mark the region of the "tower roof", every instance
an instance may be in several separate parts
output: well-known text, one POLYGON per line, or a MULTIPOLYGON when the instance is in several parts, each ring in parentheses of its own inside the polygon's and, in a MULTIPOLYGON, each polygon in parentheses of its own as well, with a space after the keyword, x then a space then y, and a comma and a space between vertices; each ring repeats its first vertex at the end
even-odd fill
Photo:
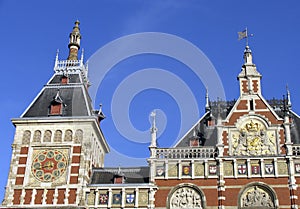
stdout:
MULTIPOLYGON (((92 106, 92 102, 89 96, 87 89, 89 85, 88 76, 87 78, 88 67, 83 62, 83 54, 80 60, 66 59, 68 60, 59 60, 57 52, 54 68, 54 74, 52 77, 25 111, 21 117, 25 118, 40 117, 47 117, 58 116, 63 117, 86 116, 95 116, 94 111, 92 106), (61 102, 55 102, 63 104, 59 110, 60 112, 54 115, 50 114, 54 99, 61 102)), ((70 36, 70 44, 69 42, 70 53, 69 58, 74 51, 72 47, 79 48, 79 41, 81 37, 79 30, 79 21, 76 21, 70 36)), ((76 52, 76 58, 77 56, 77 50, 76 52)))

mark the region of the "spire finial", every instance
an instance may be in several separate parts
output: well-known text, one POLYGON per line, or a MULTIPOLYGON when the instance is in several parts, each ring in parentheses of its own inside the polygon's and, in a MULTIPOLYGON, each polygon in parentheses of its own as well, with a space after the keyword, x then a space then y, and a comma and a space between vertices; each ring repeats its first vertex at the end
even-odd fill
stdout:
POLYGON ((74 25, 73 29, 69 36, 69 46, 68 44, 69 49, 69 53, 68 60, 78 60, 78 51, 80 48, 80 41, 81 37, 79 25, 81 23, 77 20, 76 19, 75 26, 74 25))

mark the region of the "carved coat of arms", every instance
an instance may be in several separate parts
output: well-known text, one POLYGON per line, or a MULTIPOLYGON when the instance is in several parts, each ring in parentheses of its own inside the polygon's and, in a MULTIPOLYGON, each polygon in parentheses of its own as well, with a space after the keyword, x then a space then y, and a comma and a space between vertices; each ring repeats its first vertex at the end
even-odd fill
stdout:
POLYGON ((276 153, 275 138, 274 133, 266 131, 264 126, 259 122, 255 120, 251 120, 245 124, 240 128, 239 132, 232 134, 232 155, 254 156, 269 155, 273 155, 276 153))

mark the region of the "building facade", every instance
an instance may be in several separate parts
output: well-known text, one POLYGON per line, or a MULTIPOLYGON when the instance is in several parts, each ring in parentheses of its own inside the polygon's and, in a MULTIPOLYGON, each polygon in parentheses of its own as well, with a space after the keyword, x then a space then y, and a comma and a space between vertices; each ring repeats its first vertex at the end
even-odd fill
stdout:
POLYGON ((83 55, 78 59, 81 37, 78 20, 69 36, 69 57, 60 61, 57 54, 54 69, 54 74, 22 115, 12 121, 16 128, 12 149, 12 155, 5 196, 2 204, 3 208, 132 208, 181 209, 185 208, 208 209, 224 208, 229 209, 255 209, 298 208, 298 184, 300 176, 300 118, 291 108, 290 96, 288 90, 286 97, 280 100, 266 100, 261 93, 261 76, 252 60, 252 53, 248 45, 244 52, 244 63, 238 77, 240 93, 237 101, 221 101, 211 102, 206 94, 206 112, 177 143, 174 147, 162 148, 157 146, 155 118, 151 130, 150 156, 147 160, 148 166, 109 168, 104 167, 104 155, 109 152, 109 147, 99 125, 105 117, 101 109, 94 110, 88 92, 89 82, 87 73, 88 69, 83 60, 83 55))

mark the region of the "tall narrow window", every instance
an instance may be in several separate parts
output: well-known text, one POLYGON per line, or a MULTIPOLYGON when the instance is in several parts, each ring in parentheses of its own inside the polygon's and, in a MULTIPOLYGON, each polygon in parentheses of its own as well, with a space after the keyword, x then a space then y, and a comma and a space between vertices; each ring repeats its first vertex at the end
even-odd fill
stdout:
POLYGON ((248 102, 250 102, 250 110, 253 111, 254 109, 254 103, 252 99, 248 102))

